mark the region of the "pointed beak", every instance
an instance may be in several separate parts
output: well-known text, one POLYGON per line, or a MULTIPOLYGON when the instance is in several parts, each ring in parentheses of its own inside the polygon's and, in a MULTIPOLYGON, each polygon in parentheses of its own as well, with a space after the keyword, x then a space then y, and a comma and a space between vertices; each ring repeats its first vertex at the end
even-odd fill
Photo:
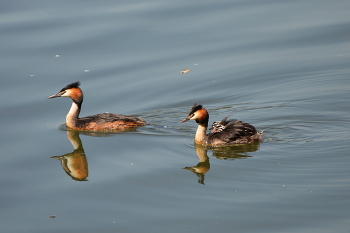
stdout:
POLYGON ((185 122, 191 119, 188 117, 183 120, 178 123, 181 123, 185 122))
POLYGON ((57 97, 61 97, 61 94, 59 93, 56 94, 48 97, 48 99, 56 98, 57 97))

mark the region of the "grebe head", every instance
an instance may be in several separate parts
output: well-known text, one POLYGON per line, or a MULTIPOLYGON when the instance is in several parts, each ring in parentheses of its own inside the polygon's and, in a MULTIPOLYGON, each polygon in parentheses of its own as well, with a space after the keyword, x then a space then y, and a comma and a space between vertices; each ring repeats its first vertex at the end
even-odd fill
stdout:
POLYGON ((195 103, 190 111, 188 115, 185 119, 180 122, 181 123, 185 122, 189 120, 194 120, 198 123, 204 124, 202 123, 207 123, 209 118, 209 115, 207 111, 202 105, 198 105, 195 103))
POLYGON ((79 81, 70 84, 61 89, 62 90, 58 93, 54 95, 48 97, 48 99, 50 99, 58 97, 69 97, 74 101, 81 102, 83 98, 83 93, 79 87, 80 83, 79 81))

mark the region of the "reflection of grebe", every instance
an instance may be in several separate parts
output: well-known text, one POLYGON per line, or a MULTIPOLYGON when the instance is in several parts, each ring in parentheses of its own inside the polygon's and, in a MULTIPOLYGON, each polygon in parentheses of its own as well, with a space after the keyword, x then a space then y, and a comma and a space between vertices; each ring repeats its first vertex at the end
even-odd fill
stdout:
POLYGON ((236 144, 229 146, 221 147, 204 145, 200 144, 195 144, 195 151, 199 159, 199 163, 195 166, 182 168, 191 171, 197 175, 199 179, 197 183, 204 184, 205 173, 209 172, 210 167, 209 158, 207 154, 209 149, 214 153, 211 155, 217 159, 230 160, 239 159, 243 159, 253 157, 247 153, 250 152, 256 152, 259 148, 259 143, 249 143, 245 144, 236 144))
POLYGON ((206 109, 201 106, 203 105, 198 105, 195 103, 188 115, 184 120, 179 123, 185 122, 189 120, 195 120, 198 124, 198 126, 195 137, 195 142, 201 144, 211 145, 215 146, 219 145, 242 144, 257 142, 262 142, 262 132, 258 132, 255 127, 247 123, 240 121, 227 121, 226 118, 220 124, 221 128, 217 128, 218 132, 213 131, 207 135, 206 131, 208 127, 209 114, 206 109))
POLYGON ((207 155, 207 149, 198 145, 196 145, 196 154, 197 154, 199 158, 199 162, 196 166, 188 167, 183 168, 191 171, 197 175, 199 179, 198 178, 198 183, 205 185, 204 184, 204 174, 209 171, 210 167, 209 158, 207 155))
POLYGON ((81 140, 79 136, 79 132, 75 131, 67 131, 67 136, 68 138, 71 142, 74 148, 74 151, 61 156, 54 156, 50 158, 59 159, 61 162, 62 167, 67 174, 73 179, 79 181, 85 181, 88 176, 88 165, 87 161, 82 144, 81 140))
POLYGON ((83 91, 79 88, 80 82, 76 82, 70 84, 65 87, 58 93, 47 98, 49 99, 59 97, 70 97, 73 101, 71 108, 66 118, 66 125, 70 128, 76 130, 102 131, 118 130, 122 130, 128 128, 136 127, 145 125, 146 122, 138 118, 122 115, 121 114, 105 113, 79 118, 78 119, 81 108, 83 100, 83 91))

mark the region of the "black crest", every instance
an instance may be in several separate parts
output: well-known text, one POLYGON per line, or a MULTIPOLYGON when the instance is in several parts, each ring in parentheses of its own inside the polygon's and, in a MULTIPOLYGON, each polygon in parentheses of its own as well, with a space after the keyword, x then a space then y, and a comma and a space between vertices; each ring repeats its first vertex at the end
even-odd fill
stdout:
POLYGON ((188 115, 192 115, 193 114, 197 111, 203 108, 202 105, 198 105, 195 103, 190 111, 188 115))
POLYGON ((63 88, 62 89, 60 92, 70 89, 74 88, 78 88, 80 86, 80 82, 79 81, 69 84, 63 88))

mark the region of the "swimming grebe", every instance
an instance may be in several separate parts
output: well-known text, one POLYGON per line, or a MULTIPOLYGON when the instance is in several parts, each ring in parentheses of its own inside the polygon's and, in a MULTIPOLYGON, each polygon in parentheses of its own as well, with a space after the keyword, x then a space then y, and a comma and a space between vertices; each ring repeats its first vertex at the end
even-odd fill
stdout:
POLYGON ((215 146, 219 145, 242 144, 257 142, 262 142, 262 132, 258 132, 255 127, 247 123, 241 121, 235 120, 227 120, 227 117, 219 122, 215 122, 212 127, 212 131, 208 134, 205 133, 208 127, 209 114, 206 109, 201 106, 203 105, 198 105, 195 103, 188 115, 181 123, 185 122, 189 120, 194 120, 197 122, 198 126, 195 136, 195 142, 199 144, 213 145, 215 146))
POLYGON ((76 130, 102 131, 116 131, 134 127, 142 126, 146 124, 146 122, 138 118, 122 115, 121 114, 105 113, 79 118, 79 115, 81 108, 83 100, 83 91, 79 88, 80 82, 75 82, 70 84, 65 87, 58 93, 47 98, 50 99, 60 97, 70 97, 73 101, 71 108, 66 117, 66 125, 70 128, 76 130))

